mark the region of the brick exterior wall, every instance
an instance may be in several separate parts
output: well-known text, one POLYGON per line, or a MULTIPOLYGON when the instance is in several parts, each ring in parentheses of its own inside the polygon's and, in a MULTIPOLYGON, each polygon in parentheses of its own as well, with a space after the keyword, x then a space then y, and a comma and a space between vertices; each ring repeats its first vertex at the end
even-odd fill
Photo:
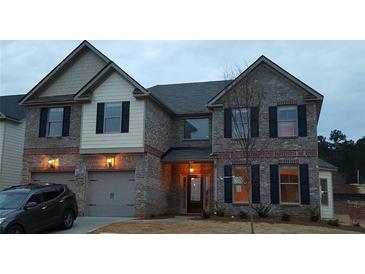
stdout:
POLYGON ((158 215, 166 213, 166 187, 162 178, 162 166, 160 162, 161 150, 166 151, 169 147, 169 138, 164 144, 165 131, 169 129, 165 127, 169 118, 164 117, 164 112, 150 104, 145 116, 150 118, 146 119, 150 134, 146 135, 146 141, 151 145, 146 145, 146 153, 134 154, 113 154, 115 161, 115 165, 112 169, 106 167, 106 158, 111 155, 103 154, 81 155, 79 152, 80 141, 81 105, 72 105, 71 111, 70 136, 66 137, 52 138, 39 138, 38 134, 40 114, 40 107, 29 107, 26 109, 27 117, 27 122, 23 162, 22 183, 31 183, 31 172, 73 172, 75 180, 76 192, 80 215, 85 215, 87 204, 87 193, 88 171, 135 171, 136 192, 135 207, 137 217, 138 216, 158 215), (48 159, 58 159, 58 163, 55 169, 48 168, 48 159), (161 130, 156 130, 156 125, 161 125, 161 130), (165 123, 159 123, 157 123, 165 118, 165 123))
MULTIPOLYGON (((254 88, 258 85, 262 89, 264 96, 261 105, 259 116, 259 137, 257 140, 257 147, 264 150, 255 153, 256 163, 260 165, 260 186, 261 204, 270 204, 270 164, 308 164, 309 170, 310 200, 311 206, 319 205, 319 185, 318 181, 319 175, 318 165, 317 136, 316 128, 317 126, 317 111, 315 103, 306 103, 304 100, 306 93, 298 87, 269 67, 264 64, 260 64, 252 73, 253 84, 254 88), (307 137, 287 138, 269 138, 269 106, 285 105, 292 104, 298 105, 303 104, 307 104, 307 137)), ((245 209, 247 212, 247 206, 235 204, 224 204, 224 184, 223 180, 224 172, 224 165, 238 164, 242 164, 243 160, 236 151, 241 149, 239 144, 232 139, 228 138, 224 138, 224 112, 223 108, 215 108, 213 111, 213 126, 212 130, 213 136, 212 150, 217 156, 216 162, 217 176, 217 201, 225 206, 227 214, 238 214, 240 210, 245 209)), ((306 205, 272 205, 272 214, 277 215, 284 211, 290 214, 297 215, 302 215, 306 213, 306 205)), ((232 107, 226 97, 230 92, 234 92, 234 88, 219 100, 226 107, 232 107)))
MULTIPOLYGON (((38 137, 39 131, 40 111, 40 107, 29 107, 25 108, 26 116, 26 124, 24 148, 31 148, 35 149, 40 148, 51 148, 74 147, 79 147, 80 143, 81 116, 81 111, 82 105, 75 105, 77 104, 71 106, 70 123, 69 136, 65 137, 46 137, 40 138, 38 137)), ((59 106, 63 108, 63 105, 59 106)))

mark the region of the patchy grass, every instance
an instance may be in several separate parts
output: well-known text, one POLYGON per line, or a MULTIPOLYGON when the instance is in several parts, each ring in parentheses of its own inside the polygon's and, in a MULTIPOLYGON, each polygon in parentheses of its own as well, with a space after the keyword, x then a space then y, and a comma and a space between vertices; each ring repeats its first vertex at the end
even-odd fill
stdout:
MULTIPOLYGON (((196 218, 195 219, 180 217, 165 219, 141 220, 134 220, 126 222, 114 223, 95 230, 91 233, 109 233, 132 234, 241 234, 250 233, 250 223, 246 220, 231 220, 227 218, 215 219, 208 219, 204 220, 196 218)), ((302 224, 286 223, 276 221, 272 219, 261 219, 255 221, 255 233, 264 234, 333 234, 356 233, 365 233, 364 229, 343 226, 337 227, 332 227, 322 223, 302 224)))

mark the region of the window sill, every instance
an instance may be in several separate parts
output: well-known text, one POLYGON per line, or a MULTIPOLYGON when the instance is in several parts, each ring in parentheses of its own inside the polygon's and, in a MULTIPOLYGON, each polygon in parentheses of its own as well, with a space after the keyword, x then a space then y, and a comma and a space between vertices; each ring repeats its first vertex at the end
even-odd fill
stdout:
POLYGON ((300 203, 280 203, 281 206, 293 207, 297 207, 301 205, 300 203))
POLYGON ((64 137, 68 137, 66 136, 47 136, 44 138, 49 139, 62 139, 64 137))
POLYGON ((198 141, 210 141, 209 137, 208 139, 184 139, 181 141, 185 142, 198 141))
POLYGON ((278 137, 278 139, 296 139, 299 137, 297 136, 282 136, 278 137))

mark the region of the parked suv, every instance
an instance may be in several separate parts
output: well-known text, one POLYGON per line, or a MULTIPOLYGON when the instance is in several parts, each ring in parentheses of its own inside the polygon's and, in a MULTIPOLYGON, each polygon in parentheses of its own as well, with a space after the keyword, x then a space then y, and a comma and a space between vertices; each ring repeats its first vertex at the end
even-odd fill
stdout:
POLYGON ((45 185, 31 184, 29 185, 21 185, 8 188, 0 192, 0 233, 34 233, 43 231, 50 228, 60 227, 64 229, 70 229, 78 214, 78 209, 75 194, 68 189, 66 185, 60 184, 49 184, 45 185))

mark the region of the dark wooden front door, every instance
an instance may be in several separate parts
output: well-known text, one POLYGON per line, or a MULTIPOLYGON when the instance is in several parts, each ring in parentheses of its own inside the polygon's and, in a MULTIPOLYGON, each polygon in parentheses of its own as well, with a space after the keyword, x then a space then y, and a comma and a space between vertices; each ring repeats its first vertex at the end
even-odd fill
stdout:
POLYGON ((188 196, 187 194, 188 202, 187 200, 188 208, 188 213, 199 213, 202 211, 203 205, 203 186, 202 177, 198 176, 189 176, 188 179, 188 196))

